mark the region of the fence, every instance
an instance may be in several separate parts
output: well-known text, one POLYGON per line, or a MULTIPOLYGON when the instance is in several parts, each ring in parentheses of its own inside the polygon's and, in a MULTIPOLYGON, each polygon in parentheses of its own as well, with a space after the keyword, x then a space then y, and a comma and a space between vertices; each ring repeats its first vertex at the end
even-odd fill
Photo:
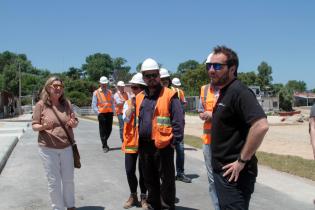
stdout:
POLYGON ((76 114, 76 115, 80 116, 91 115, 95 115, 95 114, 91 107, 88 106, 84 107, 79 107, 73 104, 73 110, 76 114))
MULTIPOLYGON (((279 110, 279 101, 278 97, 259 97, 257 99, 264 110, 266 112, 271 111, 275 111, 279 110)), ((187 112, 197 112, 199 105, 199 96, 188 96, 187 98, 186 96, 187 105, 186 103, 185 110, 187 112)), ((75 105, 73 105, 74 112, 78 115, 80 116, 89 115, 95 115, 95 114, 91 107, 85 106, 87 107, 79 107, 75 105)))

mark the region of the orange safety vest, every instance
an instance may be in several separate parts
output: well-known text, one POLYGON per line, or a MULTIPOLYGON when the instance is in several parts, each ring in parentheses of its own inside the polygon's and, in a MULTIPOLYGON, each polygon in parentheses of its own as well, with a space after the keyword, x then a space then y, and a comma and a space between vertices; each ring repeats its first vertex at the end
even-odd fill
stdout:
MULTIPOLYGON (((139 137, 138 128, 136 120, 135 113, 131 113, 130 117, 130 121, 124 123, 123 138, 122 151, 126 153, 137 153, 138 151, 139 140, 138 142, 139 137)), ((126 101, 129 109, 131 107, 131 103, 132 103, 131 99, 130 99, 126 101)))
POLYGON ((107 89, 107 94, 105 95, 101 88, 99 88, 93 93, 96 95, 97 99, 97 104, 96 104, 98 108, 99 113, 106 113, 113 112, 113 106, 111 98, 112 94, 112 92, 111 91, 107 89))
MULTIPOLYGON (((159 149, 164 148, 169 145, 173 137, 173 130, 171 125, 170 114, 169 110, 172 98, 176 93, 169 89, 165 87, 163 87, 161 91, 155 107, 152 122, 152 130, 151 139, 155 141, 155 146, 159 149)), ((145 96, 143 92, 140 92, 136 97, 136 115, 138 119, 140 112, 140 107, 142 103, 145 96)))
MULTIPOLYGON (((116 104, 115 102, 115 110, 117 115, 120 114, 124 113, 123 112, 123 107, 124 103, 120 104, 116 104)), ((126 101, 128 100, 128 95, 125 91, 122 95, 120 92, 117 92, 118 95, 121 100, 125 102, 126 101)))
POLYGON ((179 99, 180 99, 181 103, 185 103, 185 99, 183 90, 182 90, 178 88, 176 88, 172 86, 171 89, 175 92, 176 92, 179 99))
MULTIPOLYGON (((208 84, 201 87, 201 95, 200 93, 201 101, 205 111, 210 111, 212 112, 215 106, 217 99, 215 96, 215 92, 213 87, 208 84)), ((200 137, 203 139, 203 143, 206 144, 210 144, 211 142, 211 129, 212 125, 211 122, 207 121, 205 121, 203 127, 203 135, 200 137)))

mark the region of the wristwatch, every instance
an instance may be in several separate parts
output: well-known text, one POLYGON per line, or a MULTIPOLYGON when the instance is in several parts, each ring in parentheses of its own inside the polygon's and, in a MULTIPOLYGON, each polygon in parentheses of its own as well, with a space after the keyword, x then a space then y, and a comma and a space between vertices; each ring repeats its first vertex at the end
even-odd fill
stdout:
POLYGON ((237 161, 242 163, 245 164, 249 162, 251 160, 245 160, 241 159, 241 156, 239 156, 237 160, 237 161))

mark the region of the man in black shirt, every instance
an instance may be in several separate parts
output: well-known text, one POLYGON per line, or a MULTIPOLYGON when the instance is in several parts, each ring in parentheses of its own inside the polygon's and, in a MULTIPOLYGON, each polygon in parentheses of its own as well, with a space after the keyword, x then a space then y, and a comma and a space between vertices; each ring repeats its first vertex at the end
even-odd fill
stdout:
POLYGON ((210 62, 205 65, 211 78, 213 86, 214 85, 220 88, 220 94, 213 112, 212 125, 212 164, 214 172, 214 181, 218 196, 221 210, 230 209, 248 209, 251 195, 253 192, 257 174, 257 161, 255 154, 269 128, 266 116, 253 93, 243 84, 237 78, 238 58, 236 53, 232 50, 224 46, 215 47, 210 62))

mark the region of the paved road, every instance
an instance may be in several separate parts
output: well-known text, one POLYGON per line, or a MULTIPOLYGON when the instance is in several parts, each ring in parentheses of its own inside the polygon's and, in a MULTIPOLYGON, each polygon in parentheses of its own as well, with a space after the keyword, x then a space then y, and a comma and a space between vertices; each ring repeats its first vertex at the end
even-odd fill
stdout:
MULTIPOLYGON (((108 153, 104 154, 101 149, 101 145, 98 133, 98 123, 86 120, 81 120, 79 126, 75 131, 75 135, 78 142, 82 158, 82 168, 75 171, 76 197, 76 205, 79 210, 121 210, 123 204, 129 195, 129 190, 124 169, 124 157, 119 147, 120 143, 117 126, 113 128, 112 136, 109 141, 109 145, 114 149, 108 153)), ((17 144, 0 176, 0 196, 1 200, 0 205, 0 210, 49 210, 49 199, 47 189, 47 183, 42 165, 37 150, 37 134, 28 128, 17 144)), ((301 180, 286 175, 282 175, 267 169, 263 169, 265 177, 256 184, 256 189, 249 208, 254 210, 273 209, 302 210, 315 209, 307 196, 296 194, 286 191, 294 189, 298 192, 303 192, 303 189, 298 189, 300 185, 293 185, 288 182, 302 183, 301 180), (288 183, 288 189, 279 190, 267 184, 261 184, 268 179, 270 173, 277 179, 282 176, 288 183)), ((212 209, 207 190, 208 185, 204 166, 203 164, 201 152, 195 149, 186 149, 186 173, 193 178, 193 183, 187 184, 180 182, 176 182, 178 203, 176 209, 181 210, 207 210, 212 209)))

